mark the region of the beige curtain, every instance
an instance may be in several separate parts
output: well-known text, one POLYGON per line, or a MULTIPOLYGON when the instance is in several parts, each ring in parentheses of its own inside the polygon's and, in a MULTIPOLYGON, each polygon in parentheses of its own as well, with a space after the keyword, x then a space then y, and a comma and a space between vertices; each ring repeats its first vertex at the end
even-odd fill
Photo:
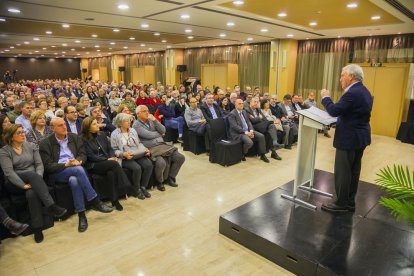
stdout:
POLYGON ((295 82, 295 91, 288 91, 301 95, 306 99, 310 92, 314 92, 316 96, 316 101, 320 107, 320 90, 324 88, 328 89, 331 93, 333 100, 336 101, 341 97, 343 92, 339 82, 341 70, 348 62, 350 54, 350 39, 328 39, 326 40, 317 40, 299 41, 295 82))
POLYGON ((164 84, 165 82, 165 63, 164 56, 165 52, 163 50, 162 52, 148 53, 141 53, 137 54, 125 55, 125 68, 126 66, 125 77, 126 83, 129 83, 132 79, 132 72, 131 67, 138 67, 147 65, 151 65, 155 66, 155 75, 156 81, 159 81, 164 84))
POLYGON ((414 34, 408 34, 406 35, 383 36, 371 37, 362 37, 354 39, 354 50, 353 63, 410 63, 414 62, 414 34))
POLYGON ((239 74, 239 78, 241 90, 244 91, 246 86, 254 87, 259 86, 262 92, 269 92, 269 82, 270 60, 270 50, 271 46, 269 42, 264 44, 248 45, 244 45, 240 47, 239 74))

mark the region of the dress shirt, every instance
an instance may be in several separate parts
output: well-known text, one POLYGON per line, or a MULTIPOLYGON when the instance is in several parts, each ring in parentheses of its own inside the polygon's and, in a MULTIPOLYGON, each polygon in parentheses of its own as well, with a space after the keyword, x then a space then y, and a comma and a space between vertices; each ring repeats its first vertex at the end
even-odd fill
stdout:
POLYGON ((69 124, 69 126, 72 133, 78 134, 77 128, 76 121, 74 123, 70 123, 68 120, 69 124))
POLYGON ((15 124, 21 124, 23 128, 25 133, 27 133, 31 128, 30 122, 25 116, 21 115, 17 117, 15 121, 15 124))
POLYGON ((288 116, 294 116, 294 114, 289 105, 285 105, 285 106, 288 116))
POLYGON ((74 159, 74 156, 68 146, 68 138, 67 135, 63 141, 61 141, 55 137, 57 141, 60 146, 60 153, 58 163, 63 164, 67 163, 70 159, 74 159))
POLYGON ((217 119, 218 117, 216 112, 214 108, 214 105, 207 105, 212 115, 213 119, 217 119))

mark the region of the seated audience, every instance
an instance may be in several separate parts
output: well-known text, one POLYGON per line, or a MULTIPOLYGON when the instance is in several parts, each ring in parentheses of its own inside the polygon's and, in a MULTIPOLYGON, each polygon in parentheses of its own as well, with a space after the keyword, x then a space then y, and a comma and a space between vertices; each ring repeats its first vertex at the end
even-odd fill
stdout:
POLYGON ((1 138, 6 129, 11 126, 11 123, 7 115, 5 114, 0 114, 0 146, 3 146, 3 142, 1 138))
POLYGON ((279 104, 280 109, 281 108, 283 116, 288 119, 297 124, 298 120, 298 115, 297 115, 295 110, 292 105, 292 97, 288 94, 286 94, 283 98, 283 102, 282 100, 279 104))
MULTIPOLYGON (((114 123, 117 128, 111 133, 111 145, 115 153, 115 156, 121 160, 121 165, 132 172, 132 185, 134 188, 134 195, 143 200, 151 196, 147 190, 149 186, 149 182, 153 169, 153 165, 148 157, 151 155, 150 150, 141 143, 135 129, 131 128, 131 117, 127 114, 121 113, 116 116, 114 123)), ((159 188, 160 191, 164 190, 159 188)))
POLYGON ((82 121, 81 136, 84 140, 84 144, 86 152, 87 160, 85 166, 89 172, 100 175, 104 175, 107 182, 110 187, 112 204, 118 211, 122 211, 123 207, 118 200, 119 196, 119 190, 127 188, 130 184, 129 180, 122 169, 106 135, 99 131, 99 126, 96 120, 92 117, 89 117, 82 121))
POLYGON ((190 100, 190 108, 186 109, 184 117, 185 117, 185 121, 189 129, 190 130, 198 134, 199 135, 204 135, 207 121, 204 117, 203 113, 200 108, 197 107, 197 102, 195 98, 190 100))
POLYGON ((177 129, 179 134, 178 142, 182 142, 183 127, 184 123, 184 118, 182 117, 175 117, 175 110, 173 105, 170 105, 170 103, 166 95, 162 95, 161 99, 162 103, 163 104, 158 107, 159 117, 164 121, 164 125, 168 128, 177 129))
POLYGON ((145 105, 150 104, 149 99, 148 101, 148 96, 145 91, 140 91, 139 93, 139 97, 137 98, 136 103, 137 107, 139 105, 145 105))
POLYGON ((78 113, 75 106, 66 106, 64 109, 65 116, 64 120, 66 124, 67 131, 71 133, 78 134, 80 134, 82 119, 80 118, 78 118, 78 113))
POLYGON ((147 106, 142 105, 137 107, 137 120, 133 126, 140 138, 142 143, 148 148, 149 148, 153 159, 155 158, 155 176, 157 183, 157 188, 162 191, 165 190, 163 184, 167 184, 173 187, 177 187, 176 178, 185 160, 184 156, 176 150, 171 149, 172 146, 167 147, 164 142, 163 137, 165 134, 166 128, 161 123, 156 120, 152 114, 149 114, 147 106), (169 152, 165 153, 165 148, 169 152), (164 149, 162 152, 160 148, 164 149))
POLYGON ((38 111, 33 112, 30 118, 31 129, 27 132, 26 133, 26 141, 34 143, 37 147, 39 146, 39 142, 48 136, 53 133, 50 129, 50 127, 46 125, 46 118, 42 111, 38 110, 38 111))
POLYGON ((91 109, 91 117, 95 118, 96 119, 100 129, 100 131, 104 132, 107 136, 110 136, 110 132, 111 134, 116 128, 107 118, 103 118, 102 113, 100 106, 96 106, 91 109))
POLYGON ((136 106, 136 104, 133 98, 132 97, 132 93, 130 91, 126 91, 123 96, 124 98, 124 99, 121 103, 122 105, 126 105, 132 114, 134 114, 136 106))
POLYGON ((117 92, 115 91, 113 91, 109 93, 109 102, 108 102, 110 109, 111 113, 117 112, 117 110, 121 102, 120 98, 117 97, 117 92))
POLYGON ((292 98, 292 105, 293 107, 296 111, 309 108, 304 102, 302 96, 296 95, 295 94, 292 98))
POLYGON ((221 100, 220 100, 218 104, 219 108, 221 111, 223 115, 223 117, 227 117, 230 112, 229 101, 229 99, 225 97, 221 100))
POLYGON ((261 103, 261 110, 264 115, 268 121, 273 122, 277 130, 283 132, 283 142, 284 148, 289 149, 291 149, 291 142, 289 139, 290 132, 290 128, 288 124, 283 124, 281 120, 274 115, 273 114, 271 109, 270 108, 270 102, 267 100, 262 100, 261 103))
POLYGON ((84 199, 91 203, 93 208, 98 211, 105 213, 112 212, 112 208, 105 205, 100 201, 90 182, 86 172, 82 166, 87 159, 82 139, 77 135, 72 133, 68 133, 65 121, 61 118, 56 117, 52 119, 50 126, 54 133, 40 142, 40 153, 46 171, 49 175, 49 180, 52 184, 55 182, 61 182, 68 183, 72 191, 75 210, 79 217, 78 231, 83 232, 87 230, 88 224, 85 212, 85 204, 84 199))
POLYGON ((23 127, 19 123, 9 127, 4 134, 4 139, 7 145, 0 149, 0 163, 6 179, 10 182, 5 184, 10 193, 21 191, 25 193, 31 218, 31 226, 34 232, 34 238, 37 243, 43 242, 44 237, 42 232, 43 226, 43 218, 42 205, 46 207, 57 218, 62 217, 67 211, 67 210, 55 204, 43 179, 44 168, 39 153, 38 148, 31 143, 25 141, 25 135, 23 127))
POLYGON ((6 113, 11 123, 15 123, 16 118, 21 115, 21 110, 20 105, 21 101, 20 100, 16 100, 13 102, 13 106, 14 106, 12 110, 6 113))
POLYGON ((78 103, 75 107, 78 114, 78 118, 82 120, 87 117, 88 117, 86 110, 86 109, 82 103, 78 103))
POLYGON ((32 111, 33 113, 33 108, 28 102, 24 101, 20 103, 21 115, 16 118, 15 123, 17 124, 21 124, 25 132, 29 132, 28 131, 31 127, 30 122, 30 118, 32 111))
POLYGON ((211 94, 207 94, 205 98, 205 102, 202 104, 200 108, 203 114, 204 118, 205 118, 208 120, 216 119, 219 118, 223 117, 222 110, 215 104, 214 100, 214 96, 211 94))
MULTIPOLYGON (((243 154, 246 155, 249 149, 253 146, 254 142, 258 143, 258 153, 262 161, 269 163, 269 161, 265 155, 266 151, 265 138, 263 134, 254 130, 253 126, 250 121, 246 112, 243 107, 243 102, 241 99, 237 99, 235 103, 235 110, 231 111, 228 117, 229 125, 229 131, 230 139, 235 140, 241 140, 243 144, 243 154)), ((242 161, 246 161, 245 157, 243 157, 242 161)))

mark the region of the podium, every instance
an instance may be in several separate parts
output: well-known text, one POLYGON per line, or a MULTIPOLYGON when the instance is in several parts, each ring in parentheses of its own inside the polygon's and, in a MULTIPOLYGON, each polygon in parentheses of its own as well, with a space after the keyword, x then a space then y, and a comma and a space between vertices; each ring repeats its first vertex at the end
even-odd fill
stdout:
POLYGON ((326 112, 315 107, 311 107, 311 108, 298 111, 299 117, 298 148, 294 184, 293 195, 282 194, 281 197, 292 201, 309 208, 316 209, 316 206, 307 202, 297 198, 298 189, 304 190, 333 198, 332 194, 318 190, 313 187, 314 179, 315 156, 316 154, 317 136, 318 130, 322 130, 326 126, 328 126, 336 122, 336 118, 332 117, 326 112), (305 186, 308 182, 309 186, 305 186))

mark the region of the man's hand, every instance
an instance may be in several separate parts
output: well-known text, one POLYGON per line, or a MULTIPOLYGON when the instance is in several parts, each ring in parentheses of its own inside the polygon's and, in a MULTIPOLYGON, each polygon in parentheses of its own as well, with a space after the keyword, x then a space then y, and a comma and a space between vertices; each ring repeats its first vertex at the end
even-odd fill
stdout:
POLYGON ((251 131, 247 133, 247 136, 251 139, 255 138, 254 137, 254 132, 251 131))
POLYGON ((202 123, 206 123, 206 119, 200 119, 201 124, 202 123))
POLYGON ((280 124, 282 122, 278 119, 277 119, 273 122, 276 124, 280 124))
POLYGON ((133 155, 129 152, 124 152, 123 155, 123 157, 129 160, 133 158, 133 155))
POLYGON ((325 89, 322 89, 321 91, 321 95, 322 99, 324 97, 330 97, 330 93, 329 90, 325 89))
POLYGON ((149 114, 148 118, 150 121, 154 121, 157 119, 151 114, 149 114))
POLYGON ((119 159, 116 157, 110 157, 112 158, 108 158, 108 160, 116 161, 119 159))
POLYGON ((23 187, 23 189, 28 190, 32 188, 31 184, 25 184, 23 187))
POLYGON ((151 154, 149 149, 146 149, 145 152, 145 156, 150 156, 151 154))

